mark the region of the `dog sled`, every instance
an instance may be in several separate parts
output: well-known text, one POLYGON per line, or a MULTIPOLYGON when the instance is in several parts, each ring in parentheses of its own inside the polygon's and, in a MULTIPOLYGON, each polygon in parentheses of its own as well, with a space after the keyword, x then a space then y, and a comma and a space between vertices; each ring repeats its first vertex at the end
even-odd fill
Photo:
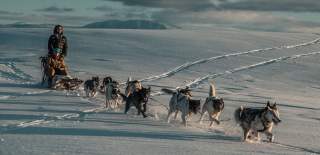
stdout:
POLYGON ((67 74, 67 69, 65 64, 64 63, 63 59, 59 60, 54 60, 51 58, 47 56, 44 56, 40 57, 42 72, 42 80, 41 85, 47 85, 48 87, 49 88, 59 90, 75 90, 79 89, 79 88, 83 82, 83 80, 77 78, 71 77, 71 76, 67 74))

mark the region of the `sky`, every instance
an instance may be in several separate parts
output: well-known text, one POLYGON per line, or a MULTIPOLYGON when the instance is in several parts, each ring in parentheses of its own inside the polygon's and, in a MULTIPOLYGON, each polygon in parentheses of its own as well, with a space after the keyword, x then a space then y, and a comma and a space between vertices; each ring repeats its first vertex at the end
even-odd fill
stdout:
POLYGON ((23 1, 19 0, 0 0, 0 24, 9 24, 19 22, 37 24, 58 24, 73 26, 80 26, 94 22, 112 19, 126 20, 131 19, 141 19, 158 21, 162 23, 180 26, 202 26, 206 27, 215 26, 227 26, 240 28, 259 29, 270 31, 282 31, 290 29, 309 29, 318 28, 320 24, 320 0, 89 0, 27 0, 23 1))

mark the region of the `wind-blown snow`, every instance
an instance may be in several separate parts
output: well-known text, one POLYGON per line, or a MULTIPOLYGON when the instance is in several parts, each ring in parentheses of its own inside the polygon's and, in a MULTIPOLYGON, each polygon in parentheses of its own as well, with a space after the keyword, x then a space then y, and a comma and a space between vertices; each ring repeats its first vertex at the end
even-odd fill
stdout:
POLYGON ((225 29, 209 30, 173 30, 155 31, 133 30, 104 30, 66 29, 70 50, 66 60, 71 74, 85 80, 97 74, 101 77, 111 76, 123 84, 129 76, 142 81, 144 86, 151 86, 152 93, 147 112, 150 117, 144 119, 137 115, 133 107, 126 116, 120 111, 105 110, 104 105, 104 96, 101 94, 91 99, 83 97, 83 92, 71 92, 48 90, 39 84, 41 79, 39 56, 45 55, 46 42, 51 30, 47 29, 0 29, 0 39, 5 38, 5 42, 0 42, 0 155, 27 154, 34 155, 57 154, 197 154, 320 154, 319 145, 319 112, 320 108, 318 97, 320 91, 319 66, 319 38, 313 34, 254 32, 225 29), (221 124, 210 128, 207 120, 202 125, 198 124, 199 114, 192 117, 186 129, 179 119, 166 124, 166 115, 170 96, 162 93, 160 88, 173 88, 188 86, 192 87, 193 97, 203 103, 208 93, 208 82, 214 82, 217 89, 217 95, 225 100, 225 109, 221 117, 221 124), (279 105, 282 123, 274 128, 276 143, 264 143, 250 144, 241 142, 241 131, 232 118, 234 109, 242 105, 263 107, 267 100, 276 101, 279 105))

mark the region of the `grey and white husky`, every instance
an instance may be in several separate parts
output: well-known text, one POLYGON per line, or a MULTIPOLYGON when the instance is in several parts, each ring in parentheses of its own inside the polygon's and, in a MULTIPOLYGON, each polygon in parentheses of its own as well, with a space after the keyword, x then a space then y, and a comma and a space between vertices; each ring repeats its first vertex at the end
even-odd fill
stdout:
POLYGON ((172 96, 169 103, 169 108, 167 118, 167 122, 170 123, 170 118, 171 114, 175 112, 175 118, 176 118, 179 111, 182 113, 181 116, 181 118, 185 127, 187 126, 187 119, 190 118, 191 114, 192 113, 197 114, 198 111, 200 111, 200 100, 192 100, 191 97, 191 91, 188 87, 184 89, 179 89, 175 91, 173 90, 163 88, 162 91, 168 94, 172 94, 172 96))
POLYGON ((219 125, 220 124, 219 117, 222 112, 224 108, 224 102, 222 98, 218 98, 216 97, 215 88, 213 84, 210 84, 210 86, 209 97, 207 97, 205 102, 202 108, 202 110, 199 123, 202 124, 203 117, 205 113, 208 113, 209 117, 210 122, 211 120, 210 127, 214 126, 213 125, 213 122, 215 122, 219 125))
POLYGON ((120 93, 119 83, 111 78, 112 77, 105 77, 103 80, 103 84, 102 88, 104 88, 105 97, 106 97, 105 105, 107 109, 116 109, 120 108, 120 106, 124 100, 123 97, 124 95, 120 93))
POLYGON ((275 102, 272 106, 268 100, 266 107, 261 109, 257 108, 250 108, 241 106, 241 107, 235 110, 234 116, 237 123, 239 123, 243 130, 244 137, 243 141, 248 141, 248 139, 257 138, 259 141, 260 139, 259 133, 261 132, 265 134, 266 135, 269 142, 273 142, 274 141, 274 137, 272 133, 272 129, 275 123, 275 125, 276 125, 281 122, 278 109, 276 104, 275 102), (252 134, 256 137, 252 137, 248 135, 252 134))

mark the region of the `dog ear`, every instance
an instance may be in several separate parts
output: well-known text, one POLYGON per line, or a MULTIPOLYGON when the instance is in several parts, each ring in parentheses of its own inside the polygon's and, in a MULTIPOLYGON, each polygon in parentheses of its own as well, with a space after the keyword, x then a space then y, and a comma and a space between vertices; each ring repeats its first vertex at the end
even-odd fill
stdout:
POLYGON ((270 103, 271 102, 267 101, 267 107, 270 107, 270 103))
POLYGON ((131 77, 128 77, 127 82, 128 83, 132 80, 131 77))
POLYGON ((273 108, 276 108, 277 104, 278 103, 274 102, 273 108))

